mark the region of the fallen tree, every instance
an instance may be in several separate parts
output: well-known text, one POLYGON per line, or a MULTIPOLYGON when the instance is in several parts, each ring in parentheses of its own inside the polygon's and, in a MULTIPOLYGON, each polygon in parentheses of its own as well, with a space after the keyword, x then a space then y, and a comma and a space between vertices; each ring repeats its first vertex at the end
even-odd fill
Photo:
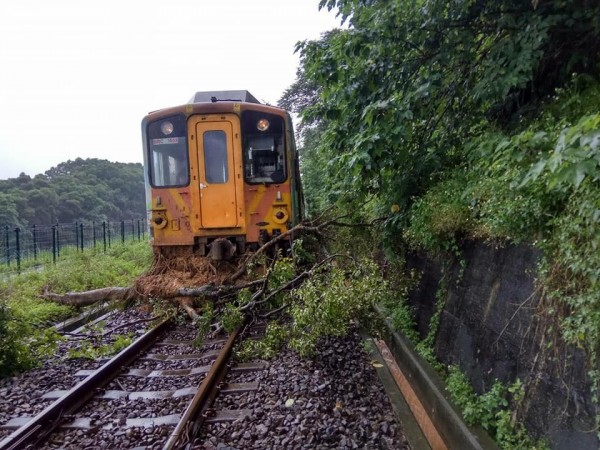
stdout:
POLYGON ((270 344, 249 343, 243 351, 248 357, 252 355, 266 357, 278 346, 287 345, 303 354, 311 353, 318 337, 324 334, 344 335, 352 318, 367 317, 371 305, 382 296, 386 285, 381 276, 381 269, 369 261, 357 260, 345 252, 328 255, 325 244, 333 241, 340 227, 361 227, 370 228, 380 223, 384 218, 358 224, 342 222, 346 216, 325 220, 322 215, 313 221, 305 221, 267 242, 255 251, 230 260, 214 262, 211 258, 192 254, 191 249, 176 249, 163 252, 156 251, 152 267, 129 287, 109 287, 91 291, 60 294, 45 291, 41 296, 49 300, 78 307, 112 300, 127 301, 135 299, 154 304, 158 300, 174 306, 198 324, 199 337, 213 336, 222 331, 231 332, 245 321, 268 323, 265 340, 270 344), (289 256, 280 251, 280 243, 291 237, 294 241, 289 256), (312 249, 304 245, 307 241, 311 241, 312 249))
POLYGON ((157 251, 151 268, 128 287, 109 287, 82 292, 54 293, 46 289, 40 296, 54 302, 80 307, 113 300, 124 301, 134 300, 153 307, 157 316, 163 316, 161 304, 172 305, 198 325, 198 337, 214 336, 222 331, 230 332, 246 321, 266 324, 266 336, 262 341, 251 340, 240 354, 249 357, 269 357, 276 348, 286 345, 302 354, 309 354, 316 344, 318 337, 326 334, 338 336, 345 334, 353 319, 368 317, 371 305, 385 294, 386 286, 380 267, 367 260, 357 259, 348 253, 357 251, 360 243, 363 253, 373 246, 370 239, 357 241, 341 238, 340 227, 364 227, 368 230, 383 219, 361 224, 344 223, 342 217, 326 220, 320 217, 312 222, 303 222, 271 240, 252 253, 247 253, 232 260, 214 261, 209 257, 201 257, 192 253, 191 248, 179 248, 157 251), (279 246, 287 237, 293 237, 293 244, 290 252, 284 255, 279 246), (330 242, 342 251, 330 255, 324 246, 330 242))
POLYGON ((130 287, 108 287, 82 292, 70 292, 63 294, 59 294, 48 292, 47 287, 41 297, 55 302, 60 304, 78 307, 89 306, 101 302, 119 300, 128 300, 133 299, 136 295, 135 290, 130 287))
POLYGON ((323 232, 327 227, 343 225, 340 221, 342 217, 321 221, 321 216, 314 221, 302 222, 264 244, 254 252, 242 255, 231 261, 220 261, 217 266, 209 257, 201 257, 188 253, 176 254, 169 258, 156 251, 152 267, 148 272, 138 278, 132 287, 107 287, 88 291, 59 294, 51 292, 46 288, 41 297, 64 305, 79 307, 88 306, 107 301, 129 301, 135 299, 149 300, 153 298, 164 299, 185 312, 194 320, 199 320, 198 310, 205 308, 207 302, 218 305, 236 298, 241 291, 248 291, 252 293, 251 301, 242 306, 242 311, 246 312, 255 307, 266 304, 279 293, 296 287, 327 261, 331 261, 334 257, 329 257, 309 267, 305 267, 299 275, 293 277, 282 286, 271 286, 268 280, 277 260, 281 258, 281 254, 276 250, 280 244, 291 237, 298 238, 305 235, 313 235, 323 239, 323 232), (269 267, 264 267, 267 260, 271 261, 269 267))

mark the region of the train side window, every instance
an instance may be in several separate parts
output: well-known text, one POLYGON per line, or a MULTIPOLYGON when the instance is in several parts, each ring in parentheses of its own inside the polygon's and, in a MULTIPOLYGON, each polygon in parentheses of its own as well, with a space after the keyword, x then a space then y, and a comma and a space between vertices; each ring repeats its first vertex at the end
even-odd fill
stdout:
POLYGON ((173 138, 151 139, 151 177, 152 185, 156 187, 168 187, 185 186, 189 184, 189 166, 187 156, 187 150, 186 139, 183 137, 175 137, 173 138))
POLYGON ((226 133, 221 130, 204 131, 203 138, 203 143, 206 181, 212 184, 222 184, 228 182, 228 169, 226 133))

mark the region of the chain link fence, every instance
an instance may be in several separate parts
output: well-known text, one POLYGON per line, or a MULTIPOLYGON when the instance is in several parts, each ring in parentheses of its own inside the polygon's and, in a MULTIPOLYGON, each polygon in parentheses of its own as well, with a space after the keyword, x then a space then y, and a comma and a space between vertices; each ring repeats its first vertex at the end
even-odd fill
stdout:
POLYGON ((131 220, 95 222, 76 222, 72 224, 34 225, 24 228, 5 226, 0 229, 0 271, 20 271, 26 265, 36 266, 54 262, 61 257, 71 252, 82 252, 88 249, 98 249, 104 252, 113 245, 123 244, 127 241, 140 241, 146 238, 146 219, 131 219, 131 220))

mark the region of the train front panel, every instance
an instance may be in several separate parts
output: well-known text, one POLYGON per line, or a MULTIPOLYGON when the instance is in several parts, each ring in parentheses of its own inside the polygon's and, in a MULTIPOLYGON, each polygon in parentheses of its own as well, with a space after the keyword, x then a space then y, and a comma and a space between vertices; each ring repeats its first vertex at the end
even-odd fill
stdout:
POLYGON ((285 231, 300 218, 301 198, 297 159, 289 117, 283 110, 254 104, 225 102, 216 104, 193 104, 151 114, 143 120, 145 176, 149 221, 154 247, 191 246, 203 254, 214 239, 224 238, 237 245, 238 252, 244 251, 247 245, 254 247, 285 231))

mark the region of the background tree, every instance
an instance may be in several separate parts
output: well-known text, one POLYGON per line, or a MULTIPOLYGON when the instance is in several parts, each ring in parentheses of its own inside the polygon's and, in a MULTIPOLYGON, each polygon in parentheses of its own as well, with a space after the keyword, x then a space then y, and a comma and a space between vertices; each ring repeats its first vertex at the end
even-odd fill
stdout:
POLYGON ((0 204, 4 205, 0 214, 0 225, 21 226, 36 224, 48 224, 58 222, 117 220, 139 218, 145 216, 145 197, 142 164, 115 163, 104 160, 79 158, 73 161, 64 162, 33 178, 23 173, 16 178, 0 181, 0 204))

